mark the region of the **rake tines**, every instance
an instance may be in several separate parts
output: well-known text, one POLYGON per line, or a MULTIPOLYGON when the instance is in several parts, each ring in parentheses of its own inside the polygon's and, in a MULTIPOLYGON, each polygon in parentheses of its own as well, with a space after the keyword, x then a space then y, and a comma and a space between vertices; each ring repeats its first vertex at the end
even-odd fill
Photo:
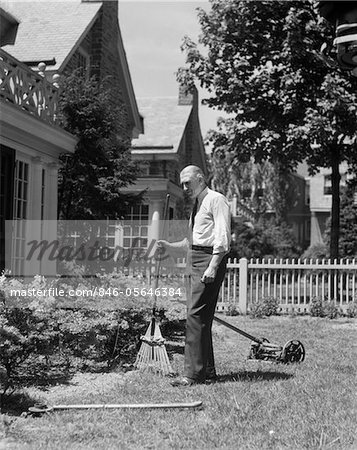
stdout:
POLYGON ((137 369, 145 371, 150 371, 164 375, 169 375, 173 373, 173 370, 171 366, 165 346, 165 341, 161 333, 159 326, 156 322, 155 317, 152 317, 151 322, 144 336, 141 337, 142 343, 134 365, 137 369))

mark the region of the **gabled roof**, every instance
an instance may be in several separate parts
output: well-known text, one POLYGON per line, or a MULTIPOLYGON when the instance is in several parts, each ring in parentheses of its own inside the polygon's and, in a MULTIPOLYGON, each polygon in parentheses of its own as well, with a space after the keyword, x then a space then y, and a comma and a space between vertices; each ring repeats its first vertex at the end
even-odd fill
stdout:
POLYGON ((144 119, 144 134, 137 139, 133 141, 133 150, 141 148, 150 151, 150 149, 161 148, 171 149, 173 153, 177 152, 187 123, 192 109, 192 105, 178 105, 178 101, 177 97, 164 97, 142 98, 137 98, 137 102, 139 107, 139 111, 144 119))
POLYGON ((0 5, 19 20, 19 24, 16 39, 14 45, 5 45, 3 49, 22 62, 51 61, 55 57, 55 64, 47 68, 51 70, 58 70, 73 49, 81 40, 93 23, 102 5, 102 2, 87 2, 83 3, 79 0, 64 1, 47 0, 43 1, 12 1, 8 2, 0 1, 0 5))

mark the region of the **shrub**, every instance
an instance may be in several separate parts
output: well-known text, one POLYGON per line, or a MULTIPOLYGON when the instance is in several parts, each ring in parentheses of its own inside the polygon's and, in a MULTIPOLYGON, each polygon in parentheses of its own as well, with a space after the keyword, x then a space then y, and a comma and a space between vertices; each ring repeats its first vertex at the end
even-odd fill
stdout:
POLYGON ((278 314, 278 300, 275 298, 271 296, 272 297, 265 297, 261 299, 257 302, 252 303, 250 307, 250 311, 249 313, 252 318, 256 318, 269 317, 269 316, 278 314))
POLYGON ((328 258, 329 252, 328 248, 327 247, 324 243, 316 243, 306 249, 304 253, 302 254, 301 258, 304 259, 311 259, 315 260, 316 259, 324 259, 328 258))
POLYGON ((310 306, 310 313, 312 317, 324 317, 323 305, 323 301, 322 298, 315 297, 313 298, 312 298, 310 306))
POLYGON ((324 317, 334 319, 341 315, 341 311, 336 305, 334 301, 323 300, 322 298, 318 297, 314 297, 311 302, 310 309, 310 313, 312 317, 324 317))
POLYGON ((346 313, 347 317, 352 318, 356 318, 357 316, 357 303, 356 298, 353 302, 349 303, 348 307, 346 311, 346 313))
POLYGON ((14 386, 27 383, 32 379, 45 378, 49 378, 53 377, 54 373, 63 378, 64 374, 68 375, 67 371, 68 365, 62 355, 58 350, 58 345, 60 337, 60 332, 57 324, 53 317, 47 312, 35 311, 28 308, 2 308, 0 312, 0 332, 1 336, 0 351, 0 365, 5 369, 6 377, 6 383, 2 383, 5 391, 10 384, 14 386))
MULTIPOLYGON (((149 289, 146 282, 139 277, 135 279, 121 275, 94 278, 90 280, 80 277, 70 281, 61 279, 56 281, 58 287, 68 290, 74 287, 78 289, 92 289, 96 283, 103 289, 116 287, 120 291, 137 288, 136 294, 110 298, 97 295, 90 299, 78 298, 28 297, 10 297, 10 289, 43 289, 53 287, 54 282, 50 283, 42 277, 37 276, 28 284, 4 276, 0 277, 0 288, 4 293, 4 299, 0 307, 0 382, 5 390, 11 385, 22 385, 41 380, 45 383, 56 378, 66 378, 75 370, 85 370, 94 371, 108 369, 113 364, 129 364, 134 362, 140 342, 140 338, 146 331, 152 311, 154 296, 140 296, 141 288, 149 289)), ((174 287, 175 296, 157 298, 157 316, 170 331, 170 323, 178 322, 185 317, 185 306, 181 302, 184 298, 177 294, 177 288, 183 284, 178 279, 166 279, 165 286, 174 287)))
POLYGON ((233 303, 229 303, 228 307, 225 313, 228 316, 238 316, 240 314, 238 309, 236 305, 233 303))

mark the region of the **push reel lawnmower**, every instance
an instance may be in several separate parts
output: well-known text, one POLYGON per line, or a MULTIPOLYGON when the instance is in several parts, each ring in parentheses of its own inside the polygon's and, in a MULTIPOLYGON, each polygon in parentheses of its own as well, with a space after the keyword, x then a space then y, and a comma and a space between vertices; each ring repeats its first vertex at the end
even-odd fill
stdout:
POLYGON ((297 340, 289 340, 283 347, 279 345, 271 343, 265 338, 260 339, 249 334, 242 330, 219 318, 214 315, 214 320, 223 325, 243 336, 254 342, 252 342, 248 358, 257 360, 270 361, 287 364, 290 363, 299 363, 305 360, 305 350, 303 344, 297 340))

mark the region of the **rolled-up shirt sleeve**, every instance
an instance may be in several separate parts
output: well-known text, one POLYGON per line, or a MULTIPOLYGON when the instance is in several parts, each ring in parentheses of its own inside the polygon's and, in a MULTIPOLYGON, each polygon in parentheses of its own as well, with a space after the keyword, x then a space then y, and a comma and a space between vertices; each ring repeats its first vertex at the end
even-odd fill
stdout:
POLYGON ((214 223, 214 233, 213 250, 213 254, 216 254, 224 252, 227 253, 230 251, 231 237, 231 217, 230 206, 227 199, 223 195, 214 199, 212 203, 212 211, 214 223))

